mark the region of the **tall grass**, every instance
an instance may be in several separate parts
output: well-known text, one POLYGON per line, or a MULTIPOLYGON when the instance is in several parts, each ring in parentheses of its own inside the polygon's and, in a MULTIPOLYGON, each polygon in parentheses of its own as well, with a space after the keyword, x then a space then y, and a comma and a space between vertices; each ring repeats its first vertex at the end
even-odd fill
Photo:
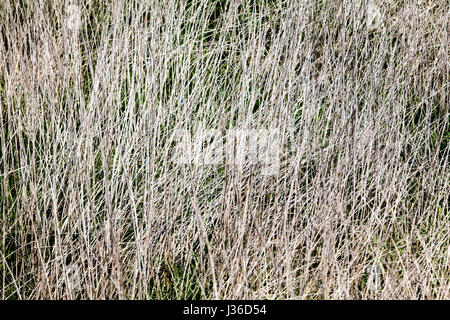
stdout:
POLYGON ((262 298, 281 299, 446 299, 450 298, 449 182, 449 45, 450 15, 447 0, 365 1, 299 0, 256 1, 190 0, 146 1, 124 0, 58 1, 0 1, 0 131, 1 239, 0 250, 1 298, 6 299, 108 299, 262 298), (217 165, 175 164, 172 158, 174 130, 184 129, 191 133, 201 126, 223 132, 235 129, 277 129, 280 133, 280 169, 273 175, 262 175, 259 165, 245 163, 241 169, 224 161, 217 165), (372 26, 367 7, 378 8, 380 22, 372 26))

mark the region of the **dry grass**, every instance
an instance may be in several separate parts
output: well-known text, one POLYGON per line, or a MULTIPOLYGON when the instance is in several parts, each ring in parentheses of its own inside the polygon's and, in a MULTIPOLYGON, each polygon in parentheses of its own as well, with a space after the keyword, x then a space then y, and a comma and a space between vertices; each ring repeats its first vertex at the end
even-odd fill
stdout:
POLYGON ((0 2, 0 129, 1 241, 0 248, 1 298, 6 299, 104 299, 173 298, 424 299, 450 299, 449 178, 449 10, 447 0, 371 1, 381 12, 382 24, 367 28, 367 1, 300 1, 180 1, 91 0, 86 2, 6 0, 0 2), (261 176, 259 164, 249 164, 240 169, 228 163, 204 166, 174 164, 171 157, 174 129, 184 128, 193 131, 199 124, 222 131, 239 128, 279 129, 282 149, 278 174, 261 176), (70 3, 81 7, 81 20, 78 31, 76 17, 70 3))

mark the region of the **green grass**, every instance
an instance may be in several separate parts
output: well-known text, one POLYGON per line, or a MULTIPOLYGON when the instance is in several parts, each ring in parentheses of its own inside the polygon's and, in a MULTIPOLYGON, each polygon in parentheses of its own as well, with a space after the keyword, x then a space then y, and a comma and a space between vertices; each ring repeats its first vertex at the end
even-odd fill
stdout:
POLYGON ((446 1, 373 1, 383 14, 382 26, 369 32, 366 25, 367 2, 311 1, 152 1, 97 0, 81 5, 81 30, 68 30, 65 2, 47 1, 42 8, 32 1, 3 1, 0 5, 0 96, 1 106, 0 147, 0 292, 2 299, 401 299, 449 299, 448 248, 450 244, 448 209, 449 187, 448 61, 444 42, 448 12, 446 1), (185 129, 193 136, 202 128, 220 130, 226 143, 229 131, 244 129, 280 129, 280 171, 271 176, 260 175, 263 164, 246 162, 239 168, 226 157, 221 165, 176 164, 171 157, 176 143, 170 139, 175 129, 185 129), (76 270, 81 276, 81 287, 71 290, 68 270, 76 270), (380 267, 380 289, 372 288, 370 269, 380 267))

